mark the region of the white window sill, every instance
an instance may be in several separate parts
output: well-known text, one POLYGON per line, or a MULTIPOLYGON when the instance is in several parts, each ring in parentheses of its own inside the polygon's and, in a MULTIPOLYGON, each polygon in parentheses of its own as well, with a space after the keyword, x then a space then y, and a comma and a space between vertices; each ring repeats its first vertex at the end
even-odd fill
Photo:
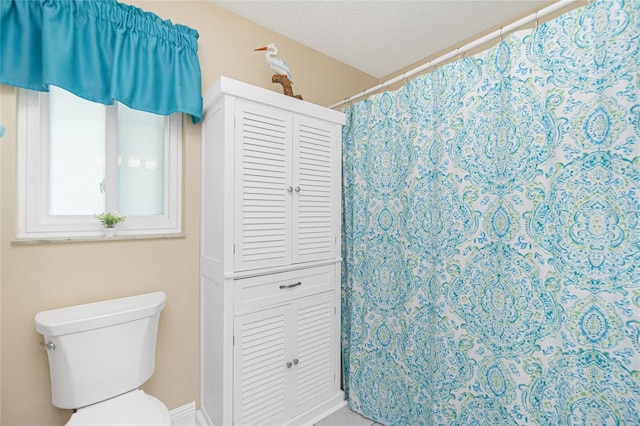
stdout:
POLYGON ((55 243, 66 243, 115 241, 136 240, 161 239, 186 238, 186 233, 171 233, 169 234, 149 234, 127 235, 116 235, 112 237, 100 236, 72 237, 52 237, 30 238, 20 238, 12 240, 12 245, 44 244, 55 243))

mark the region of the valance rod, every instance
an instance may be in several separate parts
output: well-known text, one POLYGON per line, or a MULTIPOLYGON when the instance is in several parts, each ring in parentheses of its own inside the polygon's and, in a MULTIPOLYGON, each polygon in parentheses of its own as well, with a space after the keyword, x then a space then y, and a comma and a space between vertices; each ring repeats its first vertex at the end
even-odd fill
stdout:
POLYGON ((367 95, 380 89, 406 79, 412 76, 428 69, 483 44, 537 20, 558 10, 567 7, 571 4, 580 0, 561 0, 547 7, 533 13, 519 20, 512 23, 454 50, 391 79, 341 101, 328 108, 335 108, 351 101, 367 95))

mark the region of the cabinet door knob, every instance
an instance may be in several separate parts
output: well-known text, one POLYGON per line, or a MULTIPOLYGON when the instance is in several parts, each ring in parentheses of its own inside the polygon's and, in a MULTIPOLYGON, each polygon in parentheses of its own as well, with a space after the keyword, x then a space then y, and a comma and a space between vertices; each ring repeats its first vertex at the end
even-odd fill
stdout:
POLYGON ((293 364, 296 365, 298 365, 299 361, 297 358, 294 358, 293 360, 293 364))
POLYGON ((293 188, 292 186, 288 186, 287 189, 288 192, 293 192, 293 188))
POLYGON ((296 186, 295 189, 296 192, 300 192, 301 190, 300 186, 296 186))
POLYGON ((291 363, 290 361, 286 363, 287 368, 291 368, 292 366, 292 361, 291 363))

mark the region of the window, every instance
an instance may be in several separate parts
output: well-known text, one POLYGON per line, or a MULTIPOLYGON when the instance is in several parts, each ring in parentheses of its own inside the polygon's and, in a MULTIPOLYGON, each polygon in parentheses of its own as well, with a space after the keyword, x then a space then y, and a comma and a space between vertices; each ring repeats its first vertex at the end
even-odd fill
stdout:
POLYGON ((126 220, 118 226, 118 235, 181 233, 181 113, 175 113, 168 117, 131 109, 124 104, 104 105, 85 100, 61 89, 52 86, 49 93, 19 89, 18 181, 18 238, 81 238, 102 235, 102 228, 93 215, 110 210, 126 216, 126 220))

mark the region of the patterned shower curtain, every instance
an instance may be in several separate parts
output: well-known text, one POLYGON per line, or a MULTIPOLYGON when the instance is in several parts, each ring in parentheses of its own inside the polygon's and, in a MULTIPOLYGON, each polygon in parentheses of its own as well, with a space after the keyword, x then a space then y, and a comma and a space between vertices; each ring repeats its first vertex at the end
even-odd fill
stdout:
POLYGON ((451 63, 409 82, 401 90, 379 94, 349 107, 344 132, 343 357, 345 384, 351 409, 385 425, 640 425, 640 0, 604 0, 591 3, 544 24, 512 34, 486 52, 451 63))

